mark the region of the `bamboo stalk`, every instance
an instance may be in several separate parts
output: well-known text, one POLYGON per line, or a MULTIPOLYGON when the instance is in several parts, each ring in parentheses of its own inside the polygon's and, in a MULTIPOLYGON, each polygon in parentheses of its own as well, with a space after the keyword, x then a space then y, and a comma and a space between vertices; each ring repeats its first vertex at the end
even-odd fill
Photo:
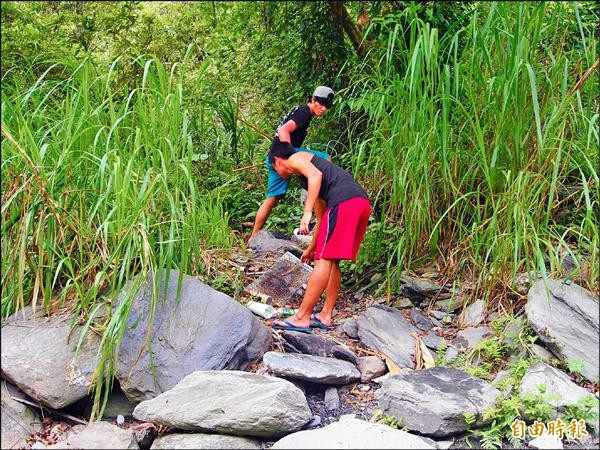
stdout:
POLYGON ((272 141, 272 139, 268 134, 263 131, 259 129, 255 126, 248 122, 244 119, 238 116, 236 116, 236 118, 246 125, 250 127, 265 137, 271 141, 272 141))
MULTIPOLYGON (((264 132, 252 124, 248 122, 244 119, 238 116, 236 116, 236 118, 246 125, 250 127, 271 141, 272 141, 272 138, 264 132)), ((233 170, 233 172, 238 172, 250 169, 255 168, 263 164, 262 162, 258 162, 251 165, 239 168, 233 170)))
POLYGON ((252 165, 239 168, 233 170, 233 172, 238 172, 250 169, 255 168, 263 164, 264 163, 260 162, 258 163, 252 164, 252 165))

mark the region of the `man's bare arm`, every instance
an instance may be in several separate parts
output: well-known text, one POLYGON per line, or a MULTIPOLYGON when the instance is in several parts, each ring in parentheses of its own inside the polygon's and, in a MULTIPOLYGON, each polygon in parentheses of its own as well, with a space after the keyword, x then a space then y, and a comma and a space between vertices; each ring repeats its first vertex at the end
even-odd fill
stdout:
POLYGON ((304 207, 304 213, 300 225, 300 234, 306 234, 310 233, 308 227, 312 216, 312 212, 320 190, 322 179, 322 174, 311 162, 313 155, 305 152, 299 152, 289 157, 288 164, 295 173, 303 175, 307 179, 308 183, 307 190, 308 192, 304 207))
POLYGON ((286 142, 291 144, 291 138, 290 134, 296 130, 297 126, 296 122, 294 120, 290 120, 283 124, 277 131, 277 135, 279 138, 280 142, 286 142))

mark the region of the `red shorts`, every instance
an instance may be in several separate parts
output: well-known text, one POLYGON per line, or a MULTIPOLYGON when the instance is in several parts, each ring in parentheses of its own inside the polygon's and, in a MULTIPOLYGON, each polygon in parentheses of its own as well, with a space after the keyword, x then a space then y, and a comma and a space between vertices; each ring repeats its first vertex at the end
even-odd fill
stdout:
POLYGON ((325 211, 318 231, 316 249, 314 255, 315 260, 322 259, 338 259, 355 260, 361 243, 365 233, 371 211, 371 207, 368 199, 357 197, 341 203, 325 211))

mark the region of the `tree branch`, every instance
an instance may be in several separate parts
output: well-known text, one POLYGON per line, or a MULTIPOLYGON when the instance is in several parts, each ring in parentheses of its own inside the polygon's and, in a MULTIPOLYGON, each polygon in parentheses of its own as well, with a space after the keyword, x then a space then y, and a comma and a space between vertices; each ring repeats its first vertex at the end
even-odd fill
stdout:
POLYGON ((364 57, 366 53, 365 45, 363 41, 363 37, 356 23, 351 18, 347 11, 347 10, 342 1, 329 1, 332 13, 334 17, 334 22, 345 31, 351 42, 356 52, 360 57, 364 57))

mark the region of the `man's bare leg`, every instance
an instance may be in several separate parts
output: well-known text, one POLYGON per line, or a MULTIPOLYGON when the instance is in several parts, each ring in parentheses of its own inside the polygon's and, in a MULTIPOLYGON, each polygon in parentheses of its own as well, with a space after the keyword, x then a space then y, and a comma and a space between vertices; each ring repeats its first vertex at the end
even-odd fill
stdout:
POLYGON ((325 298, 324 305, 321 312, 315 316, 326 326, 331 326, 333 323, 333 311, 340 291, 341 273, 339 266, 339 261, 335 260, 331 260, 332 266, 329 279, 325 291, 325 298))
MULTIPOLYGON (((296 326, 306 328, 310 327, 310 321, 313 310, 326 288, 331 277, 331 272, 334 265, 336 265, 336 261, 324 259, 317 260, 309 278, 304 296, 297 313, 287 319, 288 321, 296 326)), ((280 322, 276 322, 273 324, 282 325, 286 325, 280 322)))
POLYGON ((255 235, 262 229, 271 212, 273 208, 277 203, 280 198, 276 196, 274 197, 269 197, 265 199, 257 211, 255 219, 252 234, 248 240, 248 244, 252 240, 255 235))

